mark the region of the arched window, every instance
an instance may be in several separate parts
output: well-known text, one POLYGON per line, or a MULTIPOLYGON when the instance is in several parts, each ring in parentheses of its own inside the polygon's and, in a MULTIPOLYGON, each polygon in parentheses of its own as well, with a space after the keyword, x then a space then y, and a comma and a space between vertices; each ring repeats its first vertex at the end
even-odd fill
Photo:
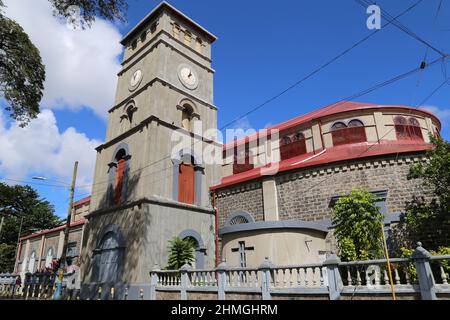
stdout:
POLYGON ((200 234, 194 230, 190 229, 188 229, 183 231, 179 234, 179 238, 183 239, 184 240, 188 240, 193 244, 195 252, 195 263, 194 265, 196 269, 203 269, 204 267, 204 263, 206 252, 206 248, 200 234))
POLYGON ((200 53, 200 54, 202 53, 203 41, 199 38, 197 36, 196 41, 196 45, 195 47, 196 51, 200 53))
POLYGON ((108 196, 109 204, 117 206, 121 204, 126 201, 127 195, 128 174, 129 170, 129 161, 131 157, 128 153, 128 148, 125 144, 118 146, 118 151, 115 153, 113 161, 109 165, 109 177, 108 196))
POLYGON ((423 142, 423 137, 421 128, 420 124, 417 119, 411 117, 407 120, 404 116, 398 116, 394 118, 394 123, 396 134, 398 140, 422 140, 423 142))
POLYGON ((132 104, 128 106, 126 110, 126 115, 128 119, 130 127, 130 128, 133 127, 133 117, 136 111, 137 111, 137 107, 133 104, 132 104))
POLYGON ((234 148, 234 157, 233 170, 233 174, 236 174, 251 170, 254 168, 251 151, 249 149, 249 144, 246 144, 244 148, 240 147, 238 148, 237 144, 234 148))
POLYGON ((192 155, 188 161, 184 160, 184 161, 180 163, 179 167, 178 186, 178 201, 184 203, 191 204, 195 204, 195 162, 192 155))
POLYGON ((33 273, 34 273, 35 269, 36 256, 36 252, 34 251, 33 251, 30 257, 30 259, 28 265, 28 272, 33 273))
POLYGON ((135 50, 137 47, 137 40, 135 40, 137 39, 133 40, 131 46, 132 50, 135 50))
POLYGON ((416 140, 423 140, 423 137, 421 128, 420 124, 418 120, 414 118, 409 118, 408 122, 410 131, 411 139, 416 140))
POLYGON ((47 254, 45 260, 45 268, 50 268, 52 267, 53 257, 54 252, 53 248, 49 248, 47 252, 47 254))
POLYGON ((157 23, 153 23, 150 28, 151 35, 152 34, 154 34, 157 28, 157 23))
POLYGON ((241 210, 240 210, 233 212, 229 215, 228 216, 225 221, 224 226, 230 226, 249 223, 254 223, 255 221, 251 214, 249 212, 241 210))
POLYGON ((230 220, 229 224, 232 225, 244 224, 249 223, 248 219, 246 217, 239 215, 234 217, 230 220))
POLYGON ((185 104, 183 107, 182 114, 182 127, 186 130, 190 132, 192 132, 193 113, 193 108, 189 105, 185 104))
POLYGON ((146 41, 147 37, 147 31, 145 31, 147 30, 143 31, 140 37, 141 42, 144 43, 146 41))
POLYGON ((338 122, 334 123, 331 129, 333 145, 336 146, 354 143, 366 142, 367 140, 364 124, 360 120, 354 119, 349 121, 347 126, 344 122, 338 122))
POLYGON ((126 159, 125 161, 126 154, 124 149, 120 149, 116 156, 117 166, 115 183, 114 198, 114 204, 118 206, 121 202, 123 185, 124 181, 125 170, 126 164, 126 159))
POLYGON ((173 37, 177 39, 179 39, 180 35, 180 26, 178 24, 174 23, 173 26, 173 31, 172 29, 173 35, 173 37))
POLYGON ((290 136, 283 136, 280 147, 280 154, 281 160, 285 160, 300 155, 307 153, 306 146, 306 142, 304 134, 299 132, 290 136))
POLYGON ((188 46, 191 46, 192 35, 190 31, 186 30, 184 32, 184 44, 188 46))

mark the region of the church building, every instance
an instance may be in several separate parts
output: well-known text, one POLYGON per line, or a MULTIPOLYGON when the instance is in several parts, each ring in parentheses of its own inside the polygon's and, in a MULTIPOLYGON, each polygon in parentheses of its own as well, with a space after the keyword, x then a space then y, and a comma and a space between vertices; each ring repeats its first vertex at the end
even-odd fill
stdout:
POLYGON ((268 134, 276 130, 279 136, 279 148, 275 150, 278 170, 273 174, 266 174, 266 165, 255 160, 268 150, 258 147, 258 141, 265 137, 258 133, 224 145, 224 155, 228 155, 224 162, 221 183, 211 188, 217 204, 219 223, 218 234, 221 241, 221 255, 230 267, 256 267, 267 257, 275 265, 291 265, 301 263, 316 263, 324 261, 327 253, 336 252, 336 245, 332 233, 330 217, 332 207, 340 197, 349 193, 355 188, 364 188, 378 197, 380 212, 384 214, 386 229, 389 238, 389 226, 398 222, 407 202, 415 195, 426 195, 427 191, 420 180, 407 180, 410 164, 424 160, 425 151, 432 148, 429 135, 439 136, 441 124, 437 117, 425 110, 404 106, 394 106, 352 102, 340 102, 298 117, 267 129, 268 134), (245 161, 238 161, 238 152, 226 152, 238 148, 245 151, 245 161))
POLYGON ((98 147, 89 213, 85 217, 82 257, 82 298, 96 298, 100 284, 104 294, 108 294, 108 285, 114 286, 117 297, 126 289, 130 299, 140 296, 147 300, 150 290, 150 270, 167 267, 169 241, 175 237, 192 239, 195 244, 195 269, 212 269, 224 259, 230 267, 258 267, 266 256, 276 265, 313 263, 325 260, 326 254, 336 249, 330 221, 331 209, 336 201, 356 187, 367 189, 379 198, 378 204, 385 217, 386 228, 398 221, 407 201, 414 195, 426 194, 426 190, 419 180, 406 180, 410 164, 424 160, 425 152, 431 148, 429 134, 439 135, 441 124, 437 117, 425 110, 406 106, 397 106, 352 102, 341 102, 303 115, 241 139, 222 145, 206 133, 217 128, 217 108, 214 104, 211 47, 216 40, 215 36, 166 2, 162 2, 121 40, 125 50, 121 69, 119 73, 114 105, 110 109, 105 142, 98 147), (277 137, 278 147, 272 150, 277 170, 266 170, 269 164, 254 160, 269 149, 257 147, 261 140, 277 137), (218 148, 219 163, 204 162, 201 150, 218 148), (186 144, 172 139, 178 135, 186 144), (237 155, 237 149, 243 150, 243 155, 237 155))

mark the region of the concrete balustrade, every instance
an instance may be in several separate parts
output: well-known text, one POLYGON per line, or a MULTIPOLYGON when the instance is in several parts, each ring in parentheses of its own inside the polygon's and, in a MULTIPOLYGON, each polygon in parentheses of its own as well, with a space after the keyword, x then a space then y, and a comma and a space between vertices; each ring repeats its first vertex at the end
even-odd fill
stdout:
MULTIPOLYGON (((324 263, 286 266, 274 266, 267 257, 258 268, 229 268, 224 260, 216 269, 192 269, 189 265, 185 265, 179 270, 161 270, 156 264, 150 273, 150 284, 100 284, 79 295, 74 299, 95 300, 151 300, 174 299, 186 300, 195 299, 260 299, 264 300, 288 298, 293 299, 327 299, 331 300, 362 299, 391 299, 391 281, 385 259, 361 261, 343 262, 334 254, 328 257, 324 263)), ((450 299, 449 270, 450 255, 432 256, 418 243, 417 248, 410 258, 390 258, 392 283, 398 299, 420 299, 425 300, 450 299)), ((26 274, 23 286, 15 286, 16 274, 0 274, 0 299, 50 300, 54 298, 56 288, 53 274, 26 274)), ((63 285, 61 299, 72 299, 63 285)))

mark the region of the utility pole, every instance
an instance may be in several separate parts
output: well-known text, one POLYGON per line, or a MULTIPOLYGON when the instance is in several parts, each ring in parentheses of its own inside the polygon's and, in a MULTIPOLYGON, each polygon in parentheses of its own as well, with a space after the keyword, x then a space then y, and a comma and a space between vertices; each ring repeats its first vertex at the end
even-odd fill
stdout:
POLYGON ((3 214, 0 222, 0 236, 1 234, 2 229, 4 222, 4 217, 3 214))
POLYGON ((22 231, 23 221, 24 217, 22 215, 21 220, 20 226, 19 228, 17 244, 16 251, 15 259, 15 263, 13 272, 16 272, 19 256, 20 240, 21 233, 22 231))
POLYGON ((76 161, 74 165, 72 182, 70 192, 70 197, 68 211, 66 224, 64 238, 63 246, 63 250, 60 263, 60 268, 64 267, 66 259, 66 254, 69 236, 69 230, 71 221, 71 217, 73 208, 74 193, 75 189, 76 180, 78 165, 78 161, 76 161))
POLYGON ((66 225, 64 233, 63 251, 61 256, 60 261, 59 267, 57 275, 59 280, 56 291, 55 295, 55 299, 59 301, 61 291, 63 275, 63 271, 66 261, 66 254, 69 236, 69 231, 73 206, 73 201, 75 188, 76 180, 78 165, 78 161, 75 161, 73 172, 72 185, 71 183, 70 196, 69 205, 68 209, 66 225))

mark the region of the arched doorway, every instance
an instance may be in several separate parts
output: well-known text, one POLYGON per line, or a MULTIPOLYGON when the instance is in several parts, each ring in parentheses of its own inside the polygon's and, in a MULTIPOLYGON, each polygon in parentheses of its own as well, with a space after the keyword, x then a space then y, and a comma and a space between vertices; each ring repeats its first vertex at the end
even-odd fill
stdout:
POLYGON ((94 268, 93 277, 95 282, 102 283, 114 283, 120 280, 122 271, 123 243, 123 239, 118 226, 114 225, 110 225, 104 229, 97 243, 96 249, 94 251, 94 268))
POLYGON ((108 232, 103 238, 101 247, 99 272, 98 281, 102 283, 113 282, 116 280, 116 276, 118 267, 118 255, 119 253, 117 240, 112 232, 108 232))

